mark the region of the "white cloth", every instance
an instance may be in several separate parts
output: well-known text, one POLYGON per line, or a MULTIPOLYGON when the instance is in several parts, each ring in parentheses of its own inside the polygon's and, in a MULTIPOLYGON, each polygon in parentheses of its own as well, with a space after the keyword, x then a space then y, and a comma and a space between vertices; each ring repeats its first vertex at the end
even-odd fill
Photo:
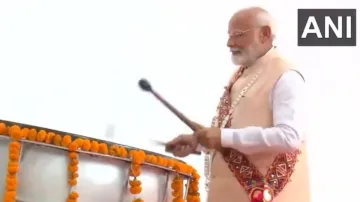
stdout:
MULTIPOLYGON (((272 90, 269 100, 269 104, 272 108, 273 114, 273 127, 269 128, 266 128, 250 126, 245 128, 237 129, 222 129, 221 134, 221 143, 223 147, 235 149, 243 153, 248 155, 261 152, 289 152, 298 149, 302 142, 304 137, 305 127, 305 83, 301 75, 295 71, 288 71, 281 76, 272 90)), ((201 150, 201 146, 197 148, 201 150)))

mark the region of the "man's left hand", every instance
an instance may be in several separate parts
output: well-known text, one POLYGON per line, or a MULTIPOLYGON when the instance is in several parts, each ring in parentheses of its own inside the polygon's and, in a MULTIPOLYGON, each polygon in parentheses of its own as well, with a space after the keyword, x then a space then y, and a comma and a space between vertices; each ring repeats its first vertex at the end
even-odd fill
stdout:
POLYGON ((197 131, 193 134, 197 137, 198 143, 199 143, 203 146, 208 149, 217 149, 217 150, 221 149, 221 132, 220 128, 210 127, 212 128, 204 128, 197 131))

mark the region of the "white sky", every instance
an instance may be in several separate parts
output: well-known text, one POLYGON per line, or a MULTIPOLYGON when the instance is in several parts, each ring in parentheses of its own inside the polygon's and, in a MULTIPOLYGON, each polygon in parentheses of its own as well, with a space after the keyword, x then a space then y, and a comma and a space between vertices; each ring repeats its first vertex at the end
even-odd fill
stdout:
MULTIPOLYGON (((138 79, 146 76, 156 90, 188 116, 201 123, 208 124, 214 114, 216 105, 229 75, 233 70, 226 44, 227 34, 227 22, 233 12, 240 8, 250 6, 262 6, 270 11, 278 22, 279 34, 277 43, 281 52, 296 63, 304 73, 307 80, 309 91, 309 119, 308 138, 311 172, 312 194, 313 202, 332 201, 346 201, 344 197, 354 197, 360 180, 358 150, 359 135, 357 118, 360 112, 356 86, 360 84, 357 58, 360 52, 359 47, 297 47, 297 8, 355 8, 360 6, 356 0, 343 0, 339 2, 334 0, 271 1, 265 0, 238 1, 232 0, 214 1, 196 0, 171 1, 159 0, 146 1, 142 0, 124 1, 64 0, 60 1, 30 0, 0 0, 0 83, 1 89, 0 118, 14 121, 43 126, 104 139, 107 125, 115 125, 115 135, 113 141, 162 153, 162 148, 152 146, 147 139, 167 140, 189 130, 159 103, 149 95, 140 91, 137 85, 138 79)), ((189 157, 184 160, 196 167, 202 173, 202 157, 189 157)))

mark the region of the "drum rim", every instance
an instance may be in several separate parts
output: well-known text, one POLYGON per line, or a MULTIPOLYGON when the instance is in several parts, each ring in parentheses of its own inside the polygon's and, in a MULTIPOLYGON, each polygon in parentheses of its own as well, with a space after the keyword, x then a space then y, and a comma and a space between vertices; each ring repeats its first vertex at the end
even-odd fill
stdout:
POLYGON ((21 127, 33 128, 39 131, 40 130, 44 130, 47 132, 52 132, 56 134, 59 133, 63 135, 69 135, 73 138, 75 139, 78 138, 85 138, 100 142, 103 142, 109 145, 116 145, 124 147, 131 150, 132 149, 141 150, 148 154, 172 159, 178 161, 182 163, 187 163, 183 161, 176 158, 175 158, 161 154, 147 150, 122 144, 106 140, 95 138, 77 134, 64 131, 57 130, 39 126, 22 123, 12 121, 4 120, 0 119, 0 122, 2 122, 8 125, 18 125, 21 127))

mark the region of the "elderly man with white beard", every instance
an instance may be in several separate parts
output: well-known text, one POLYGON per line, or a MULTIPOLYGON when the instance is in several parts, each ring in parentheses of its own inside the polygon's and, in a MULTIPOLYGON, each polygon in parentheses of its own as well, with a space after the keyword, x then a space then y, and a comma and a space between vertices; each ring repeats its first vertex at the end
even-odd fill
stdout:
POLYGON ((208 202, 271 202, 310 202, 307 162, 305 147, 304 111, 305 85, 303 76, 289 63, 283 59, 274 47, 273 43, 276 33, 273 19, 266 10, 256 7, 239 10, 231 18, 228 27, 228 40, 227 45, 230 49, 233 63, 238 67, 230 79, 219 104, 211 127, 205 127, 194 122, 198 129, 194 134, 180 135, 166 144, 166 150, 179 157, 184 157, 195 151, 201 151, 205 153, 205 166, 206 188, 208 192, 208 202))

